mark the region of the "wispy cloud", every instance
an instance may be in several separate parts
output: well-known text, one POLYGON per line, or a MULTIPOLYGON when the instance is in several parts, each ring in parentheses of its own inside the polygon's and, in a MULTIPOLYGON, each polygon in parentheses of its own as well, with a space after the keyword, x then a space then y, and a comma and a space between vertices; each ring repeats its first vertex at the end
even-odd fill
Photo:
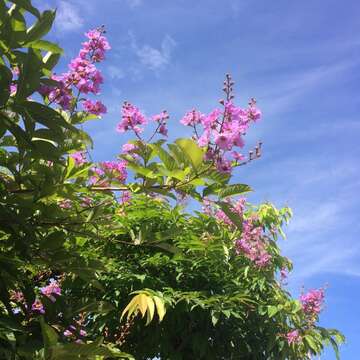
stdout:
POLYGON ((138 7, 143 4, 143 1, 141 0, 126 0, 127 3, 129 7, 134 8, 138 7))
POLYGON ((110 65, 107 67, 107 71, 110 77, 113 79, 119 80, 124 78, 125 76, 125 72, 119 67, 114 65, 110 65))
POLYGON ((171 57, 173 50, 176 45, 175 40, 171 36, 167 35, 162 40, 160 48, 153 47, 148 44, 139 45, 137 40, 132 32, 129 32, 131 47, 134 51, 142 65, 147 68, 154 71, 158 71, 166 66, 170 63, 171 57))
POLYGON ((358 65, 358 61, 348 61, 346 60, 328 65, 306 70, 296 73, 291 72, 290 74, 277 78, 270 82, 268 87, 260 89, 259 94, 263 98, 262 102, 263 106, 266 110, 267 115, 275 115, 291 109, 292 105, 300 102, 301 97, 310 93, 322 86, 327 86, 341 75, 349 71, 358 65))
POLYGON ((60 1, 58 5, 56 21, 56 26, 59 30, 64 31, 69 31, 76 30, 80 28, 84 25, 84 20, 80 13, 80 9, 69 2, 64 1, 60 1))

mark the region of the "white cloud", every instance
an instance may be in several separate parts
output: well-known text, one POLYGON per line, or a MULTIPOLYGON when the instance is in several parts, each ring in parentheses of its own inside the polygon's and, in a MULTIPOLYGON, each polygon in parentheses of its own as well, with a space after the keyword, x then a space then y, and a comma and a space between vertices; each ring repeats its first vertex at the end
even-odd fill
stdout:
POLYGON ((149 69, 154 71, 159 70, 163 68, 170 63, 172 51, 176 45, 175 40, 171 36, 167 35, 163 38, 160 49, 155 48, 147 44, 139 46, 135 37, 133 33, 129 32, 130 39, 132 48, 137 56, 142 65, 149 69))
POLYGON ((302 97, 307 94, 322 86, 328 86, 344 73, 353 69, 358 63, 358 61, 350 61, 346 60, 339 62, 303 71, 296 74, 291 73, 291 74, 282 76, 282 79, 276 78, 273 83, 269 81, 269 86, 265 90, 259 89, 259 94, 258 98, 264 98, 261 101, 263 108, 266 108, 266 115, 271 116, 277 115, 285 111, 290 111, 294 104, 299 104, 302 97))
POLYGON ((120 67, 112 65, 111 65, 109 66, 108 66, 107 70, 109 74, 109 75, 112 79, 116 79, 119 80, 124 78, 125 77, 125 73, 120 67))
POLYGON ((134 8, 138 7, 138 6, 142 5, 143 1, 141 0, 126 0, 126 1, 129 6, 129 7, 134 8))
POLYGON ((56 21, 56 25, 59 30, 66 31, 70 31, 78 29, 82 27, 84 23, 84 19, 81 16, 78 8, 72 4, 68 2, 64 1, 60 1, 57 11, 56 21))

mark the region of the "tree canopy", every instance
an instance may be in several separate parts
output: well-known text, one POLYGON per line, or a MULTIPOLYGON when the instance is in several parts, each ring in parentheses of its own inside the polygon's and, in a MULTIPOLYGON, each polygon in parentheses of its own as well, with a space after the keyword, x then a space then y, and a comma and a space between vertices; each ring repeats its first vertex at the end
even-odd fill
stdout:
POLYGON ((96 163, 91 160, 92 139, 82 126, 88 121, 101 118, 107 108, 96 98, 103 83, 100 67, 110 47, 103 27, 89 31, 78 56, 72 60, 66 73, 55 75, 55 67, 63 52, 59 45, 44 39, 52 27, 56 11, 40 11, 28 0, 0 0, 0 358, 8 360, 47 359, 184 359, 307 359, 322 353, 325 346, 332 345, 338 357, 338 345, 345 340, 338 330, 321 328, 317 323, 324 299, 324 289, 312 290, 294 300, 284 286, 286 275, 292 268, 291 261, 282 255, 278 243, 279 237, 284 237, 283 227, 292 215, 288 207, 279 209, 270 203, 251 205, 243 195, 252 190, 247 184, 233 183, 232 173, 261 156, 261 142, 246 157, 239 152, 244 145, 244 137, 249 127, 262 116, 253 98, 245 108, 235 105, 231 75, 226 75, 220 108, 206 114, 191 109, 180 122, 193 130, 193 137, 167 141, 169 114, 164 111, 148 119, 132 103, 124 103, 118 132, 134 132, 134 140, 124 145, 118 160, 96 163), (186 199, 201 204, 202 210, 189 210, 185 204, 186 199), (146 140, 144 127, 153 126, 154 130, 146 140))

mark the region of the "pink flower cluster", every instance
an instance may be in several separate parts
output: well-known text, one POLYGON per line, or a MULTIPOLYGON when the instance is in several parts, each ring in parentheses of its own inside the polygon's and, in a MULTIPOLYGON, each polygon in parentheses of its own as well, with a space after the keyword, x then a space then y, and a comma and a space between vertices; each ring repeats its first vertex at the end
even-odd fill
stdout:
MULTIPOLYGON (((64 336, 68 338, 74 337, 75 338, 79 335, 80 337, 84 337, 88 334, 87 333, 85 330, 81 329, 78 330, 74 325, 70 325, 68 329, 66 329, 63 333, 64 336)), ((80 342, 79 339, 75 342, 80 342)))
MULTIPOLYGON (((123 133, 127 131, 134 131, 137 137, 140 137, 140 134, 144 131, 144 127, 149 121, 145 116, 137 107, 132 104, 128 102, 124 102, 121 112, 122 117, 116 128, 118 132, 123 133)), ((157 125, 156 129, 150 139, 151 140, 157 133, 166 137, 168 133, 167 125, 167 121, 169 118, 168 112, 164 110, 160 113, 152 116, 150 119, 158 124, 157 125)))
MULTIPOLYGON (((222 222, 227 225, 231 226, 234 224, 233 223, 227 215, 220 209, 214 206, 213 205, 213 201, 208 198, 204 198, 203 201, 203 209, 202 209, 204 213, 210 216, 214 216, 217 220, 222 222)), ((226 201, 231 207, 232 211, 234 214, 239 216, 239 218, 242 218, 245 207, 246 199, 244 198, 240 198, 234 202, 231 201, 231 199, 226 199, 226 201)))
POLYGON ((122 118, 121 122, 117 126, 117 131, 122 133, 127 131, 132 130, 138 135, 143 132, 142 126, 147 124, 147 119, 140 111, 137 107, 128 102, 125 102, 122 107, 122 118))
POLYGON ((131 200, 131 192, 129 191, 123 191, 120 197, 120 200, 121 204, 126 205, 126 204, 130 204, 131 200))
POLYGON ((153 116, 152 119, 159 124, 157 130, 161 135, 166 136, 168 135, 167 122, 167 121, 169 118, 169 116, 166 110, 165 110, 160 113, 153 116))
POLYGON ((248 108, 241 108, 236 106, 232 101, 233 97, 231 94, 233 84, 229 75, 227 75, 224 91, 227 91, 227 99, 221 101, 224 110, 216 109, 207 115, 201 113, 194 109, 188 112, 180 121, 183 124, 194 128, 194 136, 197 141, 199 146, 208 148, 204 160, 214 161, 218 170, 224 173, 230 173, 232 168, 232 161, 236 163, 244 159, 243 155, 234 149, 244 147, 244 142, 243 137, 246 133, 251 123, 259 120, 261 116, 261 112, 257 109, 255 100, 251 99, 248 108), (200 133, 199 126, 203 128, 200 133))
POLYGON ((262 227, 255 224, 257 219, 254 217, 244 221, 243 224, 242 234, 240 239, 236 240, 235 245, 235 250, 238 255, 242 254, 255 263, 255 265, 261 268, 267 266, 271 259, 271 255, 267 252, 266 248, 266 244, 264 240, 264 231, 262 227))
POLYGON ((58 295, 57 296, 61 295, 61 288, 58 282, 54 279, 50 279, 50 283, 46 286, 41 288, 40 289, 41 294, 45 296, 51 300, 53 302, 55 302, 56 298, 55 299, 54 295, 58 295))
POLYGON ((59 202, 59 207, 62 209, 70 209, 72 206, 72 201, 69 199, 64 199, 59 202))
MULTIPOLYGON (((95 63, 105 59, 105 52, 110 49, 108 42, 104 36, 104 28, 92 30, 85 34, 89 41, 82 43, 83 47, 80 51, 78 56, 69 63, 69 71, 60 75, 53 75, 51 78, 59 83, 56 87, 43 86, 39 91, 43 96, 47 96, 50 102, 59 104, 63 109, 68 110, 73 106, 75 106, 74 101, 76 101, 73 94, 73 87, 77 88, 80 93, 86 94, 90 93, 94 94, 98 94, 100 90, 100 84, 104 83, 101 73, 96 67, 95 63)), ((99 101, 94 102, 84 98, 83 105, 85 111, 97 115, 106 113, 106 107, 99 101)))
POLYGON ((289 332, 285 335, 285 337, 289 345, 294 344, 301 342, 301 337, 299 331, 295 329, 289 332))
POLYGON ((36 299, 32 305, 31 310, 35 312, 37 312, 44 315, 45 311, 44 307, 42 303, 39 299, 36 299))
POLYGON ((104 28, 97 29, 91 30, 85 34, 89 40, 81 44, 83 47, 80 52, 79 55, 82 59, 86 59, 88 56, 94 62, 99 62, 105 59, 105 52, 111 49, 111 48, 106 38, 103 34, 104 34, 104 28))
POLYGON ((84 152, 79 152, 81 151, 77 152, 76 152, 70 155, 71 158, 74 159, 75 163, 76 166, 80 166, 84 164, 86 161, 86 156, 84 152))
MULTIPOLYGON (((232 212, 237 215, 241 218, 242 218, 245 207, 246 198, 239 198, 235 203, 231 203, 230 200, 226 201, 231 204, 232 212)), ((229 218, 222 210, 218 209, 214 214, 215 218, 223 222, 228 225, 233 225, 232 221, 229 218)))
POLYGON ((115 179, 121 182, 125 181, 127 177, 127 172, 126 168, 127 166, 127 162, 123 160, 119 161, 107 161, 100 163, 100 165, 103 171, 107 174, 110 179, 115 179))
POLYGON ((127 162, 123 160, 119 161, 107 161, 99 163, 99 167, 95 167, 91 169, 93 174, 90 178, 90 184, 100 186, 108 186, 114 180, 121 182, 125 182, 127 175, 127 162))
POLYGON ((19 68, 17 67, 15 67, 11 69, 11 70, 13 77, 13 81, 10 85, 10 96, 14 96, 16 94, 17 90, 17 83, 15 83, 19 75, 19 68))
POLYGON ((300 301, 302 304, 302 308, 304 312, 311 320, 315 318, 321 312, 323 305, 325 296, 324 289, 320 288, 321 289, 315 289, 311 290, 307 293, 300 296, 300 301))
POLYGON ((99 101, 95 101, 95 102, 88 99, 84 101, 83 101, 82 105, 83 105, 85 111, 91 114, 96 115, 98 116, 107 112, 107 109, 104 104, 103 104, 99 101))
POLYGON ((10 293, 10 300, 11 300, 17 303, 24 303, 25 300, 24 295, 22 291, 17 291, 11 290, 10 293))

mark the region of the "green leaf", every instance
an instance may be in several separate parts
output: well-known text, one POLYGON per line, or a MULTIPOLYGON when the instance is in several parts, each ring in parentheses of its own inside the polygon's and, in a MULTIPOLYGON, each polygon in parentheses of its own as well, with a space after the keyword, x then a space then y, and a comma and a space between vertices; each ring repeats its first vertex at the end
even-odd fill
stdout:
POLYGON ((340 354, 338 345, 336 341, 332 338, 329 339, 335 353, 336 359, 336 360, 340 360, 340 354))
POLYGON ((4 65, 0 65, 0 106, 4 106, 8 100, 10 95, 10 86, 12 78, 12 74, 10 70, 4 65))
POLYGON ((43 339, 44 345, 45 357, 46 359, 50 358, 51 354, 52 354, 51 347, 55 346, 57 344, 58 340, 59 337, 57 333, 50 325, 46 324, 44 318, 42 317, 41 316, 40 321, 41 328, 43 339))
POLYGON ((74 314, 78 314, 83 312, 90 313, 88 312, 93 312, 99 314, 104 314, 109 313, 109 312, 114 310, 115 308, 111 303, 104 301, 97 301, 90 303, 74 310, 73 312, 74 314))
POLYGON ((20 107, 19 109, 23 114, 25 110, 30 114, 36 122, 38 122, 52 130, 57 132, 61 134, 60 128, 62 127, 66 129, 71 130, 75 132, 79 132, 72 124, 68 123, 60 113, 50 107, 34 101, 23 101, 21 105, 22 109, 20 107))
POLYGON ((222 190, 221 189, 218 193, 219 198, 225 198, 230 196, 242 194, 252 191, 252 190, 249 185, 243 184, 234 184, 230 185, 226 185, 222 190))
MULTIPOLYGON (((50 75, 50 72, 58 62, 61 56, 59 53, 54 53, 50 51, 46 53, 42 60, 44 65, 44 68, 48 70, 47 74, 45 75, 50 75)), ((43 70, 44 72, 44 69, 43 70)))
POLYGON ((19 147, 24 148, 27 146, 34 149, 34 146, 28 134, 19 126, 10 120, 4 113, 0 112, 0 117, 1 121, 5 124, 6 127, 13 135, 15 137, 19 147))
POLYGON ((25 45, 25 46, 30 47, 36 49, 42 50, 50 52, 54 54, 63 54, 63 49, 56 44, 53 43, 45 40, 36 40, 38 41, 33 41, 26 44, 25 45))
POLYGON ((156 153, 164 164, 167 169, 171 171, 172 170, 175 168, 176 162, 175 164, 175 159, 165 150, 159 145, 157 144, 149 144, 150 146, 156 153))
POLYGON ((239 230, 242 230, 243 225, 242 224, 242 220, 239 216, 239 215, 233 212, 232 206, 225 202, 219 201, 221 202, 217 202, 217 203, 223 211, 225 214, 239 230))
POLYGON ((36 40, 38 40, 48 33, 52 26, 53 22, 54 21, 56 12, 52 10, 45 10, 40 16, 33 26, 30 27, 27 32, 27 43, 32 42, 36 40))
POLYGON ((27 11, 31 13, 33 15, 38 18, 40 17, 40 12, 33 6, 32 5, 30 0, 8 0, 15 4, 27 11))
POLYGON ((195 169, 197 169, 203 162, 204 150, 197 145, 195 141, 191 139, 187 139, 183 138, 184 139, 179 139, 175 141, 178 146, 179 146, 186 156, 190 161, 195 169))
POLYGON ((278 313, 279 310, 277 306, 268 306, 267 313, 268 311, 268 315, 271 319, 276 313, 278 313))
POLYGON ((24 60, 23 66, 20 66, 20 74, 18 82, 18 87, 16 95, 16 101, 20 101, 25 99, 38 89, 40 84, 41 70, 42 64, 36 49, 29 48, 24 60))

